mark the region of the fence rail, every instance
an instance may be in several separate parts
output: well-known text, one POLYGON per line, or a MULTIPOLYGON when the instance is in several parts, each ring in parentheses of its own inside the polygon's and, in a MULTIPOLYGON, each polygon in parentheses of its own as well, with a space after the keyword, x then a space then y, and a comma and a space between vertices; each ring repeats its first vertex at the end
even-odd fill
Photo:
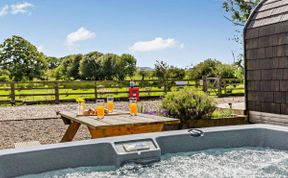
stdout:
MULTIPOLYGON (((25 82, 0 82, 0 104, 24 104, 49 103, 74 102, 76 97, 81 97, 87 100, 94 100, 98 98, 105 98, 109 95, 113 95, 116 100, 127 99, 129 95, 129 81, 124 81, 47 81, 25 82)), ((139 80, 135 81, 135 86, 140 88, 140 98, 158 98, 164 96, 166 92, 176 91, 186 86, 193 87, 198 91, 204 91, 211 95, 223 96, 238 95, 244 95, 244 88, 243 81, 236 79, 231 79, 211 78, 203 77, 202 80, 167 81, 165 85, 158 80, 139 80)))

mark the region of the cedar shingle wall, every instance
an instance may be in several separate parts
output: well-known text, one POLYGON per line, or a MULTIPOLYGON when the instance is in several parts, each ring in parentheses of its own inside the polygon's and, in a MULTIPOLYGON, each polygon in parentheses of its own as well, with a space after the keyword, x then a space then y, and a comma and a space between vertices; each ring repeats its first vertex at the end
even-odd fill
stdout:
POLYGON ((283 123, 288 124, 287 118, 284 119, 276 114, 281 114, 288 115, 288 0, 264 0, 251 17, 245 28, 245 49, 246 91, 246 99, 247 108, 251 121, 257 122, 274 123, 283 123), (273 117, 269 113, 274 113, 273 117))
POLYGON ((286 4, 288 4, 288 0, 277 1, 275 0, 271 0, 264 3, 263 7, 259 11, 252 20, 247 29, 245 35, 246 59, 247 104, 247 109, 250 111, 255 111, 280 114, 288 114, 288 21, 281 21, 288 12, 288 7, 286 4), (267 7, 269 5, 281 10, 277 11, 283 13, 282 18, 275 20, 276 16, 281 16, 277 13, 275 17, 275 11, 274 11, 267 7), (265 23, 259 25, 261 18, 265 18, 265 23), (275 6, 275 2, 279 5, 284 7, 279 7, 275 6), (286 13, 284 9, 287 9, 286 13), (270 14, 273 18, 269 16, 270 14))

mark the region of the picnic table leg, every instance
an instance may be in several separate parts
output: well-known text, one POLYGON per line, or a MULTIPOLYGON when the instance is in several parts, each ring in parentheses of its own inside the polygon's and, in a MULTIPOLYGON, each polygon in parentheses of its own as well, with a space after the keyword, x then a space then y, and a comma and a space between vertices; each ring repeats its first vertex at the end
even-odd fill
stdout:
POLYGON ((67 129, 61 141, 62 142, 67 142, 72 141, 79 128, 81 124, 76 122, 72 122, 67 129))

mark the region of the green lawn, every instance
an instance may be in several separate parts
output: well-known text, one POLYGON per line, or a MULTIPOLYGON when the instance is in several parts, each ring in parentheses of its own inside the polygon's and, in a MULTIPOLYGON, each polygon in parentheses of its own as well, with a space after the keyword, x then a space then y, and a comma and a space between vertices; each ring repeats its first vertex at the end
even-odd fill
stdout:
MULTIPOLYGON (((15 85, 16 91, 15 89, 16 100, 20 100, 25 102, 32 101, 41 101, 54 100, 55 88, 54 90, 55 84, 53 83, 22 83, 15 85), (27 96, 16 96, 18 95, 29 95, 27 96), (31 95, 41 95, 39 96, 29 96, 31 95), (34 88, 33 90, 30 88, 34 88)), ((94 82, 63 82, 59 84, 59 88, 60 100, 75 99, 78 97, 85 98, 94 98, 94 82)), ((129 86, 129 82, 116 82, 104 81, 102 82, 97 82, 97 86, 98 98, 105 98, 110 95, 114 96, 115 98, 119 98, 128 97, 129 86), (108 93, 111 92, 121 92, 117 94, 115 93, 108 93)), ((140 97, 147 96, 165 96, 164 88, 160 86, 159 82, 155 81, 146 81, 135 84, 139 85, 140 91, 140 97)), ((0 84, 0 101, 6 100, 9 101, 11 97, 2 95, 10 95, 10 90, 9 85, 0 84)), ((228 90, 233 94, 244 93, 244 84, 240 84, 235 86, 231 85, 227 86, 227 92, 228 90)), ((217 91, 213 91, 209 94, 216 96, 217 95, 217 91)), ((176 87, 172 87, 170 91, 176 91, 179 89, 176 87)), ((199 88, 195 88, 195 90, 199 91, 203 90, 201 86, 199 88)), ((195 84, 195 81, 189 81, 190 86, 191 85, 195 84)), ((222 93, 223 94, 225 93, 223 88, 222 93)))

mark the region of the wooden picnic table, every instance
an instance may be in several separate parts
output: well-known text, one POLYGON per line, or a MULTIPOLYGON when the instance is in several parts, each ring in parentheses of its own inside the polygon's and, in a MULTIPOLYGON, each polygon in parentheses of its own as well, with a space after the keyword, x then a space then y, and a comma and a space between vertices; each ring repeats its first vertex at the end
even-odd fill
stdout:
POLYGON ((76 112, 69 112, 66 111, 58 113, 66 125, 69 125, 61 141, 61 142, 65 142, 72 141, 80 126, 82 124, 88 127, 90 133, 92 138, 97 138, 123 135, 144 133, 151 132, 157 132, 162 131, 164 125, 169 124, 178 124, 181 122, 177 119, 169 118, 138 113, 137 116, 130 116, 129 112, 119 111, 112 112, 114 113, 110 115, 105 115, 104 119, 97 119, 97 116, 77 116, 76 112))

